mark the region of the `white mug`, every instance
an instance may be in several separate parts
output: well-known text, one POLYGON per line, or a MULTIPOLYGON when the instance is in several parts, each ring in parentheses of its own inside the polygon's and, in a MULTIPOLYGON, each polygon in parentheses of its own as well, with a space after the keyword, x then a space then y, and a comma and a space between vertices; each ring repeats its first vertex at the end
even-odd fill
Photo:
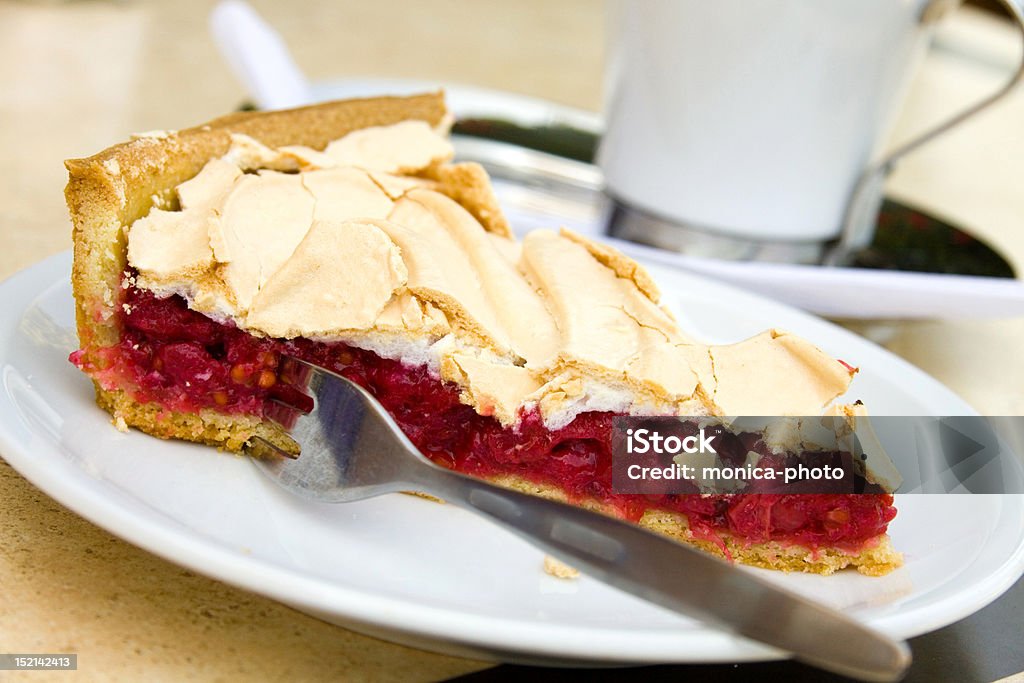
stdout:
MULTIPOLYGON (((609 194, 630 207, 699 231, 756 242, 828 242, 841 236, 856 188, 877 156, 918 56, 926 45, 927 27, 957 3, 951 0, 614 0, 609 3, 609 49, 605 106, 606 130, 597 154, 609 194)), ((871 201, 880 202, 880 180, 871 201)))

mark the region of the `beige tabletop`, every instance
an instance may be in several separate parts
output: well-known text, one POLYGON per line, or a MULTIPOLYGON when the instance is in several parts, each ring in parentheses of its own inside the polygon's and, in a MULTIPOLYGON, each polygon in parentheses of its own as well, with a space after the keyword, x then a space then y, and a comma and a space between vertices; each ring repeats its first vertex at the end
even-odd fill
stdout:
MULTIPOLYGON (((376 680, 436 680, 482 668, 488 664, 425 653, 359 635, 178 567, 123 542, 60 507, 0 460, 0 652, 78 652, 79 672, 0 672, 0 680, 376 680)), ((70 228, 63 203, 64 158, 90 154, 137 131, 183 127, 235 109, 245 96, 220 60, 205 27, 211 1, 181 0, 174 2, 0 2, 0 164, 6 169, 0 189, 0 279, 70 246, 70 228)), ((310 77, 385 76, 468 83, 533 95, 592 110, 600 108, 603 59, 603 4, 591 0, 440 2, 354 1, 276 2, 252 2, 282 32, 310 77)), ((1000 248, 1020 270, 1024 261, 1024 91, 907 160, 890 181, 889 194, 968 226, 1000 248)), ((892 330, 886 346, 941 380, 984 414, 1024 413, 1024 318, 980 322, 949 320, 901 323, 892 330)), ((971 10, 960 10, 944 27, 911 92, 895 133, 896 140, 996 88, 1020 55, 1011 27, 971 10)))

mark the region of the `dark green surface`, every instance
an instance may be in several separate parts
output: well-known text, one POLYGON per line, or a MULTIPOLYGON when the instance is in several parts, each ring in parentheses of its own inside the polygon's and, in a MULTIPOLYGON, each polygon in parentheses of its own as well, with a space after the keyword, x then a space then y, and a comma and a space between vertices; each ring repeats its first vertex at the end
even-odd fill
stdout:
POLYGON ((872 244, 855 256, 854 265, 867 268, 1014 278, 1015 274, 1009 263, 991 247, 962 230, 913 208, 887 199, 883 204, 872 244))
POLYGON ((554 126, 526 127, 504 121, 492 119, 460 119, 453 126, 452 133, 508 143, 587 163, 592 163, 596 152, 598 137, 593 134, 567 126, 554 126))

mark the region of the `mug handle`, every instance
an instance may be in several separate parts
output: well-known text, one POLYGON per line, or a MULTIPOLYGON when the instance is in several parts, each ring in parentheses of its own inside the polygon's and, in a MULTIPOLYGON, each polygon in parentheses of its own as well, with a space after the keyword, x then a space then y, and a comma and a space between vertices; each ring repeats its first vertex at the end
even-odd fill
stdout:
MULTIPOLYGON (((896 163, 906 155, 924 145, 990 106, 1012 91, 1017 84, 1024 79, 1024 55, 1022 61, 1009 81, 996 92, 900 146, 864 171, 856 183, 845 208, 841 233, 837 242, 824 259, 824 265, 839 266, 847 264, 855 252, 866 247, 870 244, 883 199, 883 188, 884 182, 896 163)), ((1015 0, 997 0, 1014 20, 1024 40, 1024 15, 1015 0)), ((930 10, 937 5, 934 1, 926 7, 921 20, 927 20, 930 10)))

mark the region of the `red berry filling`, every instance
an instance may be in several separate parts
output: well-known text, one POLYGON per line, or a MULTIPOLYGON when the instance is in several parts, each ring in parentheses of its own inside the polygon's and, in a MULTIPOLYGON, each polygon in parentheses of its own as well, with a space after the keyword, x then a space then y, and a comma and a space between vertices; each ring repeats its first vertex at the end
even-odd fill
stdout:
POLYGON ((277 370, 281 354, 290 354, 335 371, 362 385, 378 398, 410 438, 434 463, 483 478, 510 474, 563 489, 573 500, 595 499, 612 506, 624 517, 637 521, 649 508, 686 513, 695 535, 721 543, 719 532, 726 531, 751 543, 768 541, 795 542, 813 549, 834 545, 854 552, 883 532, 896 514, 891 494, 848 494, 624 495, 612 491, 611 448, 612 413, 583 413, 562 429, 548 431, 537 412, 526 413, 513 430, 459 402, 459 389, 431 374, 425 366, 409 366, 348 345, 321 343, 303 339, 288 341, 256 338, 230 324, 218 323, 192 310, 177 296, 161 299, 132 286, 125 291, 122 341, 115 347, 72 354, 71 360, 108 388, 130 388, 137 401, 156 403, 172 411, 195 412, 206 407, 230 414, 261 414, 265 401, 283 388, 277 370))

